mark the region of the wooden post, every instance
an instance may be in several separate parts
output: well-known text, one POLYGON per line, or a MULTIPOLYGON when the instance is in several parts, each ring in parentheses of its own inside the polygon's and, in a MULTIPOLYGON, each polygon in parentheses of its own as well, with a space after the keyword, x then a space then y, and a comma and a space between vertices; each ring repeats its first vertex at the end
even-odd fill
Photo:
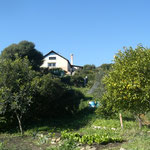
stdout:
POLYGON ((120 112, 119 114, 121 127, 123 130, 123 125, 122 116, 120 112))
POLYGON ((139 123, 139 129, 143 128, 142 127, 142 121, 139 113, 137 116, 137 119, 139 123))

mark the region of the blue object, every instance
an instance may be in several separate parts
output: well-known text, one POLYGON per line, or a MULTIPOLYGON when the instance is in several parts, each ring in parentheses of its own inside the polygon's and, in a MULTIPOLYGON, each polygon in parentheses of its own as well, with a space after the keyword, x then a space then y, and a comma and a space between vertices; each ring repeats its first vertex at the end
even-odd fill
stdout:
POLYGON ((95 107, 95 102, 94 101, 90 101, 89 104, 90 107, 95 107))

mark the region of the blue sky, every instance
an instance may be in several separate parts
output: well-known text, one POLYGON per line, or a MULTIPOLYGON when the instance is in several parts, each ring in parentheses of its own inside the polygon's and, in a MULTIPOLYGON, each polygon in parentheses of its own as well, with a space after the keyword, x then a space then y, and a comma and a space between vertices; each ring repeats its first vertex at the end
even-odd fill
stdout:
POLYGON ((70 54, 73 53, 74 55, 74 64, 79 65, 92 64, 99 66, 104 63, 111 63, 115 54, 120 49, 122 50, 125 45, 127 47, 132 46, 134 49, 140 42, 146 47, 150 47, 150 9, 149 11, 150 4, 150 0, 0 0, 0 51, 13 43, 17 43, 23 40, 27 40, 35 43, 37 50, 41 51, 44 55, 50 51, 50 50, 54 50, 68 59, 70 59, 70 54))

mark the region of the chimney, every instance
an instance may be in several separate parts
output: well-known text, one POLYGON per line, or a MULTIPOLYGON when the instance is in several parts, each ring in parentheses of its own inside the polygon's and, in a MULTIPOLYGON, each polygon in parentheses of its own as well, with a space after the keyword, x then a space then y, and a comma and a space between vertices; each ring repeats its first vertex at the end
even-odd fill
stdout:
POLYGON ((73 65, 73 54, 71 54, 71 65, 73 65))

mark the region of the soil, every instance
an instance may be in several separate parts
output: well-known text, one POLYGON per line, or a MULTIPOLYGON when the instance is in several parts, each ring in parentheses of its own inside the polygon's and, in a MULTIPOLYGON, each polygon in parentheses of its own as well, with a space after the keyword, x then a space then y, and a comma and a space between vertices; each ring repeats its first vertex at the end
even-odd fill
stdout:
POLYGON ((45 144, 40 145, 36 144, 36 140, 38 140, 33 138, 34 137, 25 136, 23 137, 10 137, 12 138, 8 137, 2 138, 0 136, 0 141, 4 142, 4 145, 5 143, 7 149, 12 150, 45 150, 47 146, 46 144, 44 145, 45 144))

